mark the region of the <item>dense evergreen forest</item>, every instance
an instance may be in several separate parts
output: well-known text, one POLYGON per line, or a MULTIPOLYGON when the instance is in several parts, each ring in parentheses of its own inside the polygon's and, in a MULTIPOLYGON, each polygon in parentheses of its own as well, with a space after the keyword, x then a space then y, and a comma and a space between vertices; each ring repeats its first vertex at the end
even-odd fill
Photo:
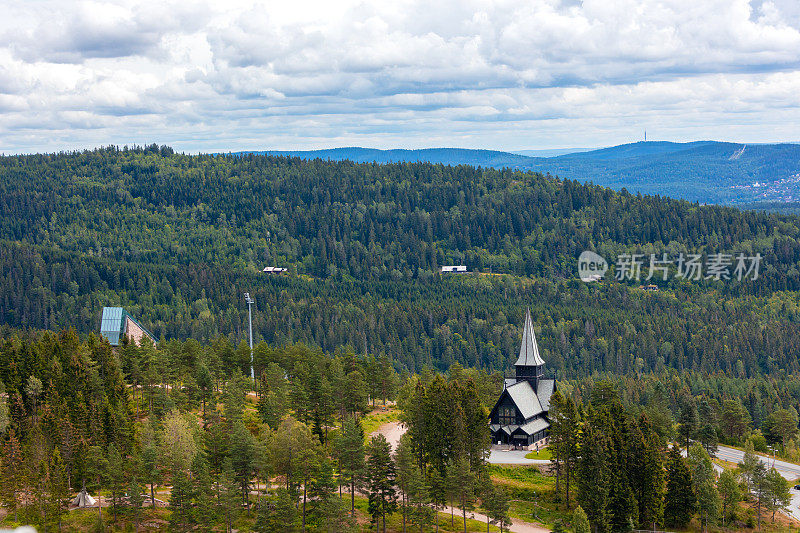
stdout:
POLYGON ((253 325, 256 338, 276 347, 301 342, 330 351, 349 345, 356 354, 387 355, 398 369, 421 370, 426 364, 442 370, 457 362, 467 367, 506 370, 515 358, 525 307, 530 305, 549 370, 565 378, 579 378, 600 370, 621 374, 670 368, 710 373, 721 371, 741 379, 768 373, 781 377, 798 372, 800 261, 800 226, 795 218, 629 194, 534 173, 419 163, 361 164, 256 155, 184 155, 156 145, 132 149, 105 148, 92 151, 0 157, 0 322, 14 328, 97 330, 103 305, 124 305, 159 338, 207 341, 226 334, 235 345, 243 339, 247 317, 241 294, 248 290, 256 299, 253 325), (613 261, 620 253, 762 253, 762 267, 757 281, 659 280, 660 293, 644 293, 635 282, 584 285, 576 279, 577 255, 590 248, 613 261), (437 272, 438 266, 464 262, 474 274, 450 278, 437 272), (287 276, 269 276, 260 272, 265 264, 289 267, 287 276))
POLYGON ((752 527, 788 506, 789 483, 753 453, 768 443, 789 455, 797 454, 797 412, 772 402, 786 399, 796 403, 796 386, 785 396, 786 382, 771 382, 758 401, 770 412, 756 430, 742 401, 726 399, 721 389, 748 386, 733 379, 726 384, 688 372, 666 376, 644 375, 634 383, 601 379, 563 382, 551 398, 549 464, 515 468, 487 464, 490 441, 487 413, 502 388, 502 375, 453 365, 444 373, 397 374, 388 358, 359 357, 351 351, 324 352, 301 345, 272 349, 263 344, 256 349, 256 383, 242 374, 249 364, 249 347, 231 345, 224 336, 206 345, 193 340, 123 345, 116 351, 92 334, 82 339, 73 331, 13 334, 0 340, 0 522, 4 525, 33 524, 42 531, 126 531, 130 530, 299 532, 400 531, 484 531, 492 523, 503 528, 520 518, 543 520, 555 531, 606 532, 653 528, 752 527), (717 478, 711 463, 718 439, 747 448, 743 461, 717 478), (408 430, 393 446, 382 434, 369 435, 384 421, 400 419, 408 430), (84 486, 104 506, 68 511, 69 503, 84 486), (474 510, 486 524, 467 521, 474 510), (687 448, 687 458, 681 457, 678 446, 687 448), (530 515, 531 506, 544 514, 530 515), (395 399, 397 408, 384 408, 395 399))

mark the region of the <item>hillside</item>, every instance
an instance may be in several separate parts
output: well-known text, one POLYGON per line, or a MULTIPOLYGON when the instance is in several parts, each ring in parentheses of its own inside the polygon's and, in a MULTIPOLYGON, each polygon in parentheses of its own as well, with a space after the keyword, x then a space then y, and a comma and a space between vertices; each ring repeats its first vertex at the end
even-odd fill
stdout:
POLYGON ((446 148, 419 150, 382 150, 358 148, 264 153, 341 161, 374 162, 422 161, 447 164, 462 164, 498 168, 506 167, 518 170, 531 170, 619 189, 625 188, 634 193, 655 194, 705 203, 748 206, 757 202, 785 203, 800 201, 800 144, 748 145, 710 141, 683 143, 651 141, 634 143, 588 151, 579 150, 549 157, 537 157, 533 150, 513 153, 483 150, 450 149, 446 148))
POLYGON ((798 219, 633 195, 517 171, 411 163, 378 165, 266 156, 188 156, 155 146, 136 150, 105 149, 87 152, 0 157, 0 323, 17 328, 74 328, 82 334, 96 330, 103 305, 124 305, 158 337, 209 339, 224 333, 238 342, 246 330, 245 290, 255 296, 254 333, 274 346, 301 341, 332 351, 348 344, 358 353, 388 353, 400 368, 447 367, 452 363, 503 370, 514 360, 524 308, 530 305, 550 370, 572 377, 607 370, 623 373, 637 368, 722 369, 738 376, 797 371, 800 346, 800 244, 798 219), (586 285, 576 279, 577 257, 585 249, 594 249, 613 261, 620 253, 762 253, 764 263, 757 281, 659 281, 661 293, 644 293, 637 282, 586 285), (464 262, 471 271, 496 275, 441 276, 439 265, 464 262), (266 264, 289 267, 289 275, 272 277, 259 272, 266 264))

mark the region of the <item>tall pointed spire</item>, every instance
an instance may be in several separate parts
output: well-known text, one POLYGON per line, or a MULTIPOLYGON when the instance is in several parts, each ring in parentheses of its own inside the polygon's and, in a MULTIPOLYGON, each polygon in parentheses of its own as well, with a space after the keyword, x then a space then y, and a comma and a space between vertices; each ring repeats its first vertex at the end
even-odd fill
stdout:
POLYGON ((526 311, 524 329, 519 357, 514 366, 543 366, 545 363, 539 353, 529 308, 526 311))

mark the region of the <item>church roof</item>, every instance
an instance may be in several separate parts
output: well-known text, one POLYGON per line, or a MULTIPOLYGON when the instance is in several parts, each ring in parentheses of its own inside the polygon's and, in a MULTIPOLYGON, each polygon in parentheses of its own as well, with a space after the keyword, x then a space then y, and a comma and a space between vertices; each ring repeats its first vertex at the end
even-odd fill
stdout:
POLYGON ((544 411, 549 411, 550 399, 554 391, 555 385, 555 379, 539 379, 538 385, 537 396, 544 411))
POLYGON ((543 366, 545 363, 539 353, 538 346, 536 340, 529 309, 526 312, 524 329, 523 334, 519 357, 514 366, 543 366))
POLYGON ((506 389, 511 398, 522 416, 526 420, 543 412, 544 410, 535 391, 528 381, 522 380, 511 386, 506 389))
POLYGON ((551 425, 543 418, 538 418, 523 425, 518 428, 519 431, 523 432, 528 435, 532 435, 540 431, 549 427, 551 425))

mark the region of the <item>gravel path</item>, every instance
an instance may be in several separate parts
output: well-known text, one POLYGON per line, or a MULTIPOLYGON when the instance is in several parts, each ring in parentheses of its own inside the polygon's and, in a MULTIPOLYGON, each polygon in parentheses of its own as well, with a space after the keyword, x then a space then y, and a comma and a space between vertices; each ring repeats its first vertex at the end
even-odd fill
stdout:
POLYGON ((370 437, 380 434, 384 435, 394 451, 396 449, 401 437, 406 431, 405 425, 398 421, 382 424, 375 432, 371 433, 370 437))

